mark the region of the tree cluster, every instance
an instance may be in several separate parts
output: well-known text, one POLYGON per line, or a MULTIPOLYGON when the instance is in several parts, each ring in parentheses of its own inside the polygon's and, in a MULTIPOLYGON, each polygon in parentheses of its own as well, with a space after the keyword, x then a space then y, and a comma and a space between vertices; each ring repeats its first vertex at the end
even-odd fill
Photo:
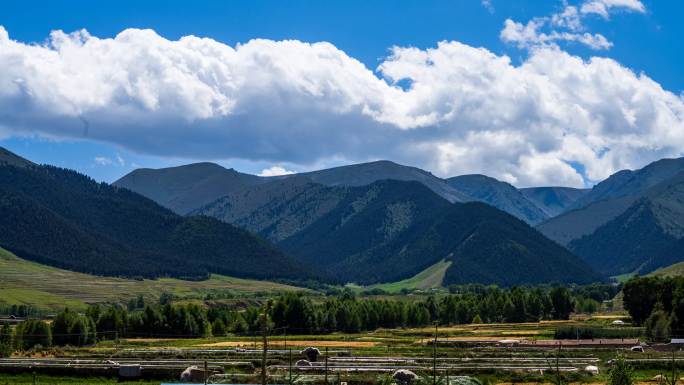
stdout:
POLYGON ((625 284, 623 290, 623 301, 625 309, 629 312, 635 324, 645 326, 647 338, 657 341, 663 341, 673 336, 684 336, 684 277, 634 277, 625 284))
MULTIPOLYGON (((271 334, 350 333, 373 330, 380 328, 423 327, 437 323, 442 325, 496 322, 533 322, 545 319, 567 319, 577 302, 571 290, 563 287, 545 288, 531 288, 519 287, 504 289, 493 286, 470 285, 443 297, 430 296, 422 300, 359 298, 347 288, 338 295, 325 297, 323 301, 298 293, 289 293, 269 301, 268 314, 271 334)), ((84 315, 67 309, 57 314, 50 324, 40 320, 30 319, 17 325, 13 333, 7 325, 0 330, 0 355, 5 347, 27 350, 37 346, 81 346, 91 344, 99 340, 109 340, 127 337, 188 337, 223 336, 228 334, 247 335, 261 334, 260 318, 264 311, 262 306, 251 306, 241 309, 214 306, 208 307, 196 304, 173 304, 166 296, 157 304, 146 304, 140 295, 125 306, 120 304, 90 306, 84 315)))

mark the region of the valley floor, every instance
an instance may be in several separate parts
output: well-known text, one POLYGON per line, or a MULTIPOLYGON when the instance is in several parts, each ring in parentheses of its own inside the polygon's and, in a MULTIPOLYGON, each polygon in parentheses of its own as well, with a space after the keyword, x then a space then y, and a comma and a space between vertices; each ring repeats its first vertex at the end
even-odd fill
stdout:
MULTIPOLYGON (((610 327, 612 320, 626 317, 617 313, 593 317, 579 317, 574 320, 515 324, 459 325, 437 328, 437 344, 434 348, 435 329, 431 327, 408 329, 381 329, 373 332, 349 334, 300 335, 296 336, 275 335, 269 337, 268 367, 271 383, 288 383, 290 367, 297 382, 323 383, 327 371, 329 383, 343 382, 361 384, 383 383, 388 374, 399 368, 407 368, 430 380, 434 361, 440 378, 463 375, 474 377, 486 384, 555 383, 556 356, 564 382, 605 384, 610 360, 623 353, 635 368, 635 380, 646 383, 660 373, 668 374, 671 353, 654 346, 646 347, 646 353, 630 352, 631 346, 640 342, 632 339, 586 340, 583 346, 575 340, 552 340, 557 327, 610 327), (299 351, 310 346, 319 348, 328 358, 302 366, 294 363, 305 358, 299 351), (590 365, 599 367, 599 374, 589 374, 585 369, 590 365), (560 342, 563 349, 556 348, 560 342)), ((261 361, 262 345, 260 336, 196 338, 194 339, 160 338, 125 339, 101 342, 94 346, 79 348, 56 348, 11 358, 16 365, 34 365, 23 374, 0 374, 0 384, 31 384, 33 380, 31 370, 37 372, 37 384, 104 384, 117 382, 115 377, 89 376, 87 370, 82 371, 84 377, 78 378, 78 365, 111 365, 137 362, 146 367, 170 367, 166 374, 144 383, 155 384, 176 379, 183 367, 194 365, 200 366, 204 363, 227 374, 222 383, 258 383, 261 361), (40 369, 46 362, 69 369, 60 376, 40 369)))

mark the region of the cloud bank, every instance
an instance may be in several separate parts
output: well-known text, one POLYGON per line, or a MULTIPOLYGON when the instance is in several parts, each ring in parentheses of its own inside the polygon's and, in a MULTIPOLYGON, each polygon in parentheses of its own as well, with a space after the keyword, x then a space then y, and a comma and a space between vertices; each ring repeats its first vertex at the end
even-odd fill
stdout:
POLYGON ((211 39, 187 36, 173 42, 149 30, 127 29, 111 39, 100 39, 83 31, 67 34, 56 30, 43 45, 31 45, 12 40, 6 30, 0 26, 0 127, 13 136, 35 134, 56 138, 82 138, 111 143, 145 154, 202 159, 241 159, 295 165, 325 164, 327 160, 362 161, 384 158, 422 167, 444 176, 481 172, 523 186, 547 184, 579 186, 605 177, 618 169, 638 167, 663 156, 680 156, 684 147, 684 100, 645 75, 635 73, 611 59, 595 57, 586 61, 554 47, 537 47, 521 65, 513 65, 509 58, 451 40, 426 50, 396 46, 374 72, 327 42, 253 40, 233 47, 211 39))

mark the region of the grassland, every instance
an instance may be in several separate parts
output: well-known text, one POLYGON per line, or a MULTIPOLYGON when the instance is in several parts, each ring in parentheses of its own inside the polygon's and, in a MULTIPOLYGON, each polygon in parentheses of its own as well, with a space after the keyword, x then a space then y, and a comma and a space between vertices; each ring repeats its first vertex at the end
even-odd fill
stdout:
POLYGON ((165 291, 179 298, 203 298, 208 295, 221 296, 239 296, 259 294, 269 294, 300 289, 295 287, 271 282, 233 278, 219 275, 212 275, 210 279, 203 281, 184 281, 176 279, 164 278, 156 280, 137 280, 109 277, 102 277, 68 271, 24 260, 5 250, 0 248, 0 304, 25 304, 48 310, 59 310, 66 306, 76 309, 83 309, 90 303, 116 302, 142 295, 148 298, 156 298, 165 291))
POLYGON ((443 260, 424 270, 412 277, 398 282, 386 283, 367 286, 347 285, 351 288, 358 291, 365 290, 380 289, 388 293, 396 294, 400 292, 404 289, 409 290, 413 290, 418 289, 423 290, 442 287, 442 283, 447 270, 450 266, 452 262, 450 261, 443 260))
POLYGON ((675 264, 655 270, 655 271, 649 274, 649 276, 680 276, 684 275, 684 262, 680 262, 675 264))

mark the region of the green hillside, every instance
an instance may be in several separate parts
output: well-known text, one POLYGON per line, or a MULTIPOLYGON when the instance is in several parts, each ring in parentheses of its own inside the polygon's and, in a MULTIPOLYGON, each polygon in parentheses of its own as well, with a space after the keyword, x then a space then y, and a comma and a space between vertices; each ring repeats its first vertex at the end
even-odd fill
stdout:
POLYGON ((67 306, 74 309, 84 309, 87 303, 116 302, 133 298, 141 294, 148 298, 156 298, 165 291, 181 298, 201 298, 210 293, 219 294, 252 295, 256 293, 269 293, 296 290, 301 290, 295 287, 271 282, 232 278, 220 275, 212 275, 210 279, 203 281, 185 281, 169 278, 154 280, 137 280, 96 276, 64 270, 24 260, 5 250, 0 248, 0 304, 24 304, 47 310, 58 310, 67 306))
POLYGON ((380 289, 389 293, 397 293, 404 289, 410 290, 417 289, 428 289, 441 287, 447 270, 451 265, 453 261, 442 260, 422 271, 411 278, 396 282, 373 285, 366 289, 380 289))
POLYGON ((647 275, 652 276, 667 276, 671 277, 676 276, 684 276, 684 262, 680 262, 669 266, 663 267, 652 272, 647 275))

